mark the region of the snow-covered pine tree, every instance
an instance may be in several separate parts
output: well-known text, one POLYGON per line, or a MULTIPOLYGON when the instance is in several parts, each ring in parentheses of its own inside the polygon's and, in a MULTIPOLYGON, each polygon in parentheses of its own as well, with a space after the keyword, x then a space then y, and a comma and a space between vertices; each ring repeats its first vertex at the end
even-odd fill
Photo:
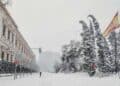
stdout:
POLYGON ((116 52, 117 52, 116 49, 119 49, 116 46, 117 45, 117 35, 115 31, 111 32, 109 36, 108 39, 110 43, 111 56, 112 56, 113 64, 114 65, 114 71, 116 71, 116 68, 117 68, 117 59, 116 59, 116 56, 117 56, 116 54, 117 54, 116 52), (116 48, 115 47, 116 47, 116 48))
POLYGON ((64 72, 76 72, 80 69, 76 66, 80 63, 76 62, 79 60, 77 60, 79 56, 79 55, 78 51, 79 53, 80 42, 77 42, 73 40, 69 43, 71 44, 65 45, 63 46, 62 51, 62 63, 63 61, 61 68, 62 66, 61 71, 64 72))
POLYGON ((95 60, 96 56, 95 51, 95 44, 94 35, 94 31, 91 25, 91 21, 90 23, 90 27, 88 27, 86 23, 83 21, 81 21, 80 22, 82 25, 83 30, 82 28, 83 31, 81 35, 82 36, 82 40, 83 44, 81 45, 83 45, 82 52, 83 50, 83 55, 82 55, 84 59, 84 62, 83 66, 85 71, 86 71, 91 75, 93 75, 95 72, 95 60))
POLYGON ((62 57, 61 58, 62 62, 61 67, 59 72, 69 72, 69 59, 67 57, 67 53, 69 49, 68 50, 69 46, 68 45, 64 45, 63 47, 62 45, 62 57))
POLYGON ((117 41, 116 39, 117 43, 117 47, 116 45, 117 51, 116 49, 117 53, 116 52, 117 56, 115 60, 116 60, 116 67, 117 69, 116 70, 117 72, 120 71, 120 29, 119 32, 117 34, 117 41))
POLYGON ((89 15, 88 18, 89 16, 92 20, 92 22, 95 32, 96 36, 96 40, 98 55, 98 64, 97 62, 98 66, 100 72, 104 72, 104 73, 113 71, 114 66, 113 65, 113 60, 112 59, 114 58, 112 58, 108 43, 107 42, 106 40, 101 33, 101 31, 99 25, 99 24, 96 19, 93 15, 89 15))
POLYGON ((91 62, 95 64, 96 62, 96 52, 95 39, 95 35, 94 31, 91 20, 89 21, 90 23, 89 27, 90 25, 89 29, 90 27, 90 39, 89 39, 92 47, 91 48, 92 52, 91 50, 91 59, 89 60, 93 60, 91 62))
POLYGON ((67 57, 69 58, 70 70, 71 71, 76 72, 80 69, 76 66, 79 65, 78 61, 79 57, 78 59, 79 55, 79 51, 78 51, 80 47, 80 42, 79 42, 72 40, 71 39, 70 46, 70 50, 68 52, 68 56, 67 57))

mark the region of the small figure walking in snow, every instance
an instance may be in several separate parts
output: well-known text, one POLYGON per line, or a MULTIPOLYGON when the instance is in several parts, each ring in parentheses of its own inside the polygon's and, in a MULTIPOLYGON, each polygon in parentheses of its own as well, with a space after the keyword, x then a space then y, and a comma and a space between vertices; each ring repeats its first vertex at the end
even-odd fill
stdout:
POLYGON ((40 78, 42 74, 42 73, 41 71, 40 74, 40 78))

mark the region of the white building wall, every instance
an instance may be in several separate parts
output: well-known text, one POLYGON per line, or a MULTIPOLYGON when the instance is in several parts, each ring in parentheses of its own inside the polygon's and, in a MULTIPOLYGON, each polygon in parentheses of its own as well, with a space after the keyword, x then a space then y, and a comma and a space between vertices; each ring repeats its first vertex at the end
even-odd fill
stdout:
MULTIPOLYGON (((16 59, 15 58, 15 52, 16 54, 19 50, 20 51, 24 53, 24 59, 28 58, 26 59, 30 60, 34 60, 35 58, 35 57, 31 49, 26 42, 20 33, 17 29, 17 26, 14 24, 13 19, 12 21, 10 15, 5 12, 7 11, 0 7, 0 56, 1 54, 1 52, 4 51, 5 53, 4 61, 5 60, 7 59, 7 53, 9 53, 9 58, 11 58, 11 55, 13 55, 13 59, 12 60, 16 59), (7 28, 6 29, 6 34, 5 38, 2 34, 3 32, 3 24, 5 23, 7 28), (10 36, 10 40, 8 40, 8 29, 11 31, 10 36), (12 32, 14 35, 14 42, 12 42, 12 32), (19 46, 14 45, 16 44, 16 39, 18 40, 18 44, 19 46), (26 52, 21 51, 24 46, 24 51, 26 52)), ((8 60, 10 61, 10 59, 8 60)), ((1 59, 1 56, 0 57, 1 59)))

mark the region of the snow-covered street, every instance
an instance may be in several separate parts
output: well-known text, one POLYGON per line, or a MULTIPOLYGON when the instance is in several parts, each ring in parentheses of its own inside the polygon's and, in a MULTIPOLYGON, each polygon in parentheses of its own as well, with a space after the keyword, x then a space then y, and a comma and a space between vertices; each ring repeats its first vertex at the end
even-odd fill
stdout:
POLYGON ((1 77, 0 80, 0 86, 120 86, 120 80, 119 78, 115 76, 100 78, 92 77, 91 79, 89 76, 85 76, 85 74, 78 74, 80 73, 72 74, 57 74, 47 73, 43 73, 41 78, 40 79, 39 74, 35 73, 37 74, 27 75, 23 76, 25 77, 17 77, 19 78, 15 80, 14 81, 13 76, 5 77, 1 77))

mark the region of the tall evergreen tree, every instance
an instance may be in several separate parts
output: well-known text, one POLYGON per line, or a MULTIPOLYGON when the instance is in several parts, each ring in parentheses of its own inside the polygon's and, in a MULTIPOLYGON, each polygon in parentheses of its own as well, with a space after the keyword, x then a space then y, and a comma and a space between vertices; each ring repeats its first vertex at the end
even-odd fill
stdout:
POLYGON ((112 56, 114 67, 114 71, 118 72, 117 71, 117 68, 116 70, 117 66, 117 54, 116 56, 117 52, 116 54, 117 50, 117 46, 116 48, 117 42, 117 35, 115 31, 111 32, 108 38, 108 39, 110 43, 111 56, 112 56))
POLYGON ((104 72, 109 72, 113 71, 114 68, 113 63, 114 63, 112 59, 111 53, 109 47, 109 46, 106 40, 101 33, 101 31, 99 25, 99 24, 96 19, 93 15, 89 15, 88 18, 89 16, 92 20, 92 22, 95 32, 96 36, 96 40, 98 55, 98 65, 99 71, 104 72))
POLYGON ((83 33, 81 34, 82 38, 83 46, 84 47, 82 51, 83 51, 84 65, 83 65, 85 70, 90 74, 90 75, 95 73, 95 60, 96 56, 95 51, 95 46, 94 33, 93 29, 91 25, 91 21, 90 23, 90 27, 88 27, 86 23, 84 21, 80 21, 80 22, 82 25, 83 29, 83 33))

